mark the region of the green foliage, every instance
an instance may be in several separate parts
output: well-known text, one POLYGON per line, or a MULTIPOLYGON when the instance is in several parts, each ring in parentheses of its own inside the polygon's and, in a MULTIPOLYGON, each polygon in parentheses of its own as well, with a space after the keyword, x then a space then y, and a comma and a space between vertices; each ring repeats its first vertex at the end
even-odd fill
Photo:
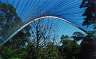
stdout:
POLYGON ((0 30, 0 32, 2 35, 0 35, 0 36, 4 37, 2 38, 5 39, 10 35, 22 25, 23 23, 19 17, 18 16, 16 12, 16 9, 12 6, 10 4, 0 3, 0 10, 5 13, 1 14, 0 15, 0 26, 3 26, 1 27, 0 28, 3 30, 0 30), (6 31, 6 29, 7 29, 7 30, 6 31))
POLYGON ((64 39, 64 37, 61 42, 62 42, 62 46, 59 46, 55 45, 51 42, 47 43, 47 46, 45 47, 40 46, 42 47, 38 47, 38 48, 37 50, 35 46, 33 45, 35 44, 31 44, 24 48, 16 49, 11 48, 7 47, 2 47, 2 54, 1 55, 6 59, 79 59, 79 54, 80 50, 79 52, 80 46, 74 41, 69 39, 71 38, 68 37, 64 39))
POLYGON ((85 36, 83 33, 79 32, 74 32, 72 36, 74 40, 74 41, 78 41, 83 40, 83 39, 85 36))
POLYGON ((68 59, 78 59, 79 57, 80 50, 78 49, 80 49, 80 45, 78 45, 76 41, 72 40, 72 38, 71 38, 67 36, 68 37, 66 37, 61 40, 62 44, 61 48, 62 46, 61 51, 61 53, 63 57, 63 58, 68 59), (62 52, 63 52, 63 53, 62 54, 62 52))
POLYGON ((89 32, 89 30, 87 34, 88 34, 83 40, 81 44, 81 55, 80 53, 81 59, 95 59, 96 57, 95 57, 91 55, 95 55, 94 51, 96 51, 95 46, 96 46, 95 42, 96 44, 96 39, 95 41, 96 37, 96 1, 94 0, 83 0, 81 7, 83 7, 85 8, 85 12, 84 12, 83 16, 85 16, 85 18, 83 24, 84 26, 85 24, 88 28, 90 24, 91 26, 91 30, 93 30, 89 32), (87 2, 87 3, 86 4, 86 2, 87 2), (84 5, 85 5, 86 6, 84 6, 84 5), (93 49, 94 49, 94 50, 93 51, 93 49))
POLYGON ((16 14, 16 10, 12 5, 3 3, 0 3, 0 9, 2 9, 6 10, 6 12, 14 14, 16 14))
POLYGON ((96 14, 95 16, 96 10, 96 3, 94 3, 94 1, 87 0, 83 0, 82 5, 81 3, 81 7, 84 7, 86 8, 84 14, 82 15, 86 17, 85 18, 83 24, 84 25, 90 25, 96 23, 96 14), (87 2, 87 3, 86 4, 86 2, 87 2), (84 5, 85 5, 86 6, 84 6, 84 5))
POLYGON ((47 59, 59 59, 60 58, 59 51, 57 47, 53 45, 54 44, 50 42, 47 46, 47 50, 46 48, 47 52, 47 59))
POLYGON ((6 47, 2 47, 3 49, 1 53, 3 53, 0 55, 2 55, 4 59, 23 59, 25 54, 26 54, 27 50, 26 52, 26 49, 22 48, 23 49, 14 49, 6 47))
MULTIPOLYGON (((3 13, 4 11, 4 15, 0 15, 0 23, 2 27, 1 26, 2 30, 0 32, 0 36, 4 37, 1 39, 5 39, 8 38, 13 32, 14 34, 14 30, 15 31, 23 25, 23 22, 22 21, 18 16, 16 12, 16 9, 12 6, 10 4, 0 3, 0 11, 1 9, 3 13), (6 29, 7 29, 7 30, 6 31, 6 29)), ((16 48, 14 49, 19 48, 21 47, 19 46, 24 46, 26 41, 27 41, 27 37, 30 35, 29 30, 30 29, 25 28, 27 29, 24 29, 16 35, 13 37, 15 38, 13 38, 4 45, 5 46, 12 48, 16 48)))

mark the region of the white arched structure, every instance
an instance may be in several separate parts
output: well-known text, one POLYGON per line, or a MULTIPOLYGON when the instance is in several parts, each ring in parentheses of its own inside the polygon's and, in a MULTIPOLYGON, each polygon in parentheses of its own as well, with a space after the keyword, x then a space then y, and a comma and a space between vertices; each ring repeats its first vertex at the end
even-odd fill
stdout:
POLYGON ((86 33, 86 31, 81 28, 77 25, 73 24, 69 21, 62 18, 61 18, 54 16, 42 16, 44 17, 40 17, 35 19, 30 18, 30 19, 31 20, 26 23, 13 33, 2 43, 0 45, 1 46, 7 42, 9 40, 15 36, 16 34, 29 25, 35 22, 36 21, 41 20, 46 18, 50 18, 58 20, 59 19, 60 21, 60 19, 65 22, 72 25, 73 26, 77 27, 78 28, 84 32, 86 33))

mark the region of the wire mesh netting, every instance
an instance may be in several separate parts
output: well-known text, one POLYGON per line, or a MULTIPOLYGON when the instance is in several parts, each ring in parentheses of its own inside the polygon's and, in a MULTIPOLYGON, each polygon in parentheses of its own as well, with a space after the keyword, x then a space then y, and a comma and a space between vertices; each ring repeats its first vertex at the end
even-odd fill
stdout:
MULTIPOLYGON (((21 1, 17 0, 0 0, 1 3, 4 3, 12 5, 15 9, 16 7, 17 16, 19 16, 23 22, 23 25, 26 24, 26 23, 31 21, 32 20, 40 17, 49 16, 55 16, 60 18, 65 19, 73 24, 79 28, 80 28, 83 29, 81 28, 85 29, 86 28, 82 26, 83 19, 84 17, 82 15, 83 11, 85 10, 81 9, 80 8, 81 1, 77 0, 53 0, 55 1, 49 0, 24 0, 26 1, 20 0, 21 1), (30 19, 31 17, 31 20, 30 19)), ((9 36, 14 32, 21 27, 21 26, 18 27, 17 25, 17 29, 15 28, 14 30, 14 27, 12 32, 11 30, 11 34, 10 32, 9 36)), ((13 18, 14 20, 14 17, 13 18)))

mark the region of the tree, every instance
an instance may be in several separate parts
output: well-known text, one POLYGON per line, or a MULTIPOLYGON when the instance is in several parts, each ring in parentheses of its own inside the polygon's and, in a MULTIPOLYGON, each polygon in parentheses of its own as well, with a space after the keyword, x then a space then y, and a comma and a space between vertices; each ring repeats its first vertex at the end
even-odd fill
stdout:
MULTIPOLYGON (((9 38, 7 37, 9 36, 20 27, 22 27, 20 26, 24 24, 23 23, 19 16, 17 15, 16 10, 14 7, 9 4, 1 3, 0 4, 0 43, 2 43, 5 39, 9 38)), ((9 59, 7 58, 11 59, 14 58, 12 59, 19 58, 19 57, 22 58, 20 56, 24 54, 22 53, 25 51, 21 51, 21 55, 20 53, 14 53, 19 51, 17 50, 21 50, 20 49, 25 47, 25 43, 27 42, 29 35, 30 37, 29 28, 27 27, 25 28, 17 34, 11 39, 4 44, 5 45, 0 46, 0 55, 4 57, 5 59, 9 59)))
POLYGON ((61 59, 61 57, 58 47, 57 49, 57 45, 56 47, 52 42, 50 42, 47 44, 46 53, 47 51, 46 56, 46 58, 49 59, 61 59))
POLYGON ((17 34, 11 39, 6 43, 2 46, 5 46, 9 48, 17 49, 26 47, 26 43, 28 43, 29 38, 28 37, 30 36, 26 35, 31 33, 26 33, 26 32, 25 28, 23 31, 21 31, 17 34))
POLYGON ((0 3, 0 11, 1 13, 0 13, 1 15, 0 15, 0 28, 1 28, 0 32, 2 35, 0 35, 3 38, 0 40, 1 42, 9 36, 11 34, 19 27, 23 24, 20 18, 18 16, 16 12, 16 9, 12 6, 10 4, 0 3), (8 29, 6 30, 6 29, 8 29), (1 41, 1 40, 3 40, 1 41))
POLYGON ((96 37, 95 39, 96 35, 94 37, 94 35, 96 32, 96 30, 94 33, 94 28, 96 28, 96 0, 83 0, 81 7, 86 7, 84 14, 83 14, 85 17, 83 24, 83 25, 87 25, 85 26, 89 27, 89 25, 93 25, 92 28, 93 26, 92 30, 93 29, 92 31, 87 33, 88 34, 83 40, 81 44, 81 53, 80 57, 81 55, 80 59, 96 59, 96 56, 94 56, 96 53, 93 52, 96 52, 95 46, 96 46, 95 42, 96 44, 96 39, 95 41, 96 37), (95 26, 94 27, 94 25, 95 25, 95 26))
MULTIPOLYGON (((23 23, 19 16, 17 15, 16 10, 14 7, 9 4, 1 3, 0 4, 0 13, 1 11, 0 20, 0 25, 1 31, 0 29, 0 34, 1 40, 0 38, 1 43, 6 39, 13 33, 14 33, 14 30, 15 32, 18 28, 22 27, 20 26, 24 24, 23 23), (7 30, 6 31, 6 29, 7 29, 7 30)), ((17 34, 11 39, 6 43, 3 45, 5 46, 16 49, 21 47, 24 46, 28 39, 29 38, 26 38, 30 36, 29 29, 27 26, 26 28, 25 28, 17 34)))
POLYGON ((55 34, 54 30, 55 31, 53 24, 48 20, 43 21, 45 20, 39 20, 37 21, 32 24, 31 31, 31 39, 34 43, 35 42, 36 47, 38 48, 40 46, 46 46, 46 43, 50 41, 54 40, 55 34), (43 22, 48 22, 46 23, 43 22))
POLYGON ((80 46, 75 42, 77 41, 72 40, 72 38, 71 37, 62 35, 61 38, 63 37, 63 39, 61 39, 61 41, 62 45, 60 49, 61 54, 63 57, 63 59, 79 59, 79 50, 80 46))
POLYGON ((22 59, 37 59, 36 53, 36 49, 34 45, 33 44, 29 44, 31 45, 28 45, 26 49, 28 49, 25 51, 27 51, 24 58, 22 59))
POLYGON ((82 5, 81 3, 81 7, 86 7, 85 11, 83 15, 84 17, 85 15, 85 18, 83 24, 84 25, 88 25, 86 26, 96 23, 96 13, 95 15, 96 11, 96 1, 94 0, 83 0, 82 5))
POLYGON ((96 40, 93 38, 89 36, 85 37, 81 44, 80 57, 80 59, 96 59, 95 53, 96 55, 95 51, 96 53, 96 46, 95 48, 96 44, 96 40))
POLYGON ((74 41, 78 41, 83 40, 83 39, 85 36, 83 33, 79 32, 74 32, 72 35, 72 39, 73 37, 74 41))
MULTIPOLYGON (((45 53, 45 52, 43 52, 43 49, 45 51, 44 47, 46 47, 48 42, 54 42, 55 41, 55 34, 54 34, 54 30, 53 27, 55 27, 52 25, 52 23, 49 22, 49 20, 42 20, 41 19, 35 22, 33 24, 31 24, 32 26, 31 26, 30 33, 31 33, 31 36, 29 42, 30 42, 30 44, 33 44, 34 47, 35 47, 36 51, 35 53, 36 55, 35 55, 37 57, 37 59, 39 58, 40 59, 41 58, 42 59, 46 54, 45 55, 42 55, 43 53, 45 53), (47 23, 45 23, 46 21, 47 23), (48 21, 48 22, 47 21, 48 21), (43 57, 42 57, 43 56, 43 57)), ((28 51, 33 51, 31 50, 32 48, 31 46, 28 51)), ((29 52, 28 55, 33 53, 32 52, 29 52)), ((32 56, 30 55, 29 57, 32 56)), ((47 57, 44 57, 47 58, 47 57)), ((46 51, 46 52, 48 52, 46 51)), ((28 58, 27 59, 28 59, 28 58)), ((31 58, 32 59, 32 58, 31 58)))

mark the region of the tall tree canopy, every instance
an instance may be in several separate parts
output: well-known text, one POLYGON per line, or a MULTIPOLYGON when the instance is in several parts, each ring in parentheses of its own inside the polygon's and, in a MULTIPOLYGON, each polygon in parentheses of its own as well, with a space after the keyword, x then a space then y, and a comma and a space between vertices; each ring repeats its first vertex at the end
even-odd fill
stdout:
POLYGON ((11 34, 19 27, 23 24, 21 20, 17 14, 16 13, 16 9, 12 6, 8 4, 2 3, 0 3, 0 42, 1 40, 0 44, 3 40, 4 42, 4 38, 5 39, 11 34))
POLYGON ((95 57, 96 53, 93 52, 96 52, 96 47, 95 49, 96 43, 96 34, 95 36, 96 30, 93 30, 96 29, 96 0, 83 0, 81 7, 84 7, 85 8, 85 12, 84 12, 83 16, 85 16, 85 18, 83 24, 83 25, 87 25, 89 28, 89 25, 92 25, 92 29, 93 29, 90 33, 89 31, 88 34, 84 39, 81 44, 81 52, 80 57, 81 55, 80 59, 96 59, 96 55, 95 57), (94 25, 94 26, 93 27, 93 25, 94 25))
MULTIPOLYGON (((20 26, 24 24, 23 23, 19 16, 17 15, 16 10, 12 5, 3 3, 0 3, 0 43, 4 42, 8 37, 9 36, 20 27, 22 27, 20 26)), ((20 47, 20 46, 25 44, 25 41, 27 41, 27 37, 28 35, 26 34, 29 34, 28 30, 29 30, 27 26, 26 28, 25 28, 16 35, 10 40, 4 45, 6 45, 11 47, 14 48, 20 47)))
POLYGON ((90 25, 96 23, 96 0, 83 0, 82 5, 81 3, 81 7, 84 7, 85 8, 85 12, 84 12, 83 16, 85 16, 85 18, 83 24, 84 25, 90 25))

